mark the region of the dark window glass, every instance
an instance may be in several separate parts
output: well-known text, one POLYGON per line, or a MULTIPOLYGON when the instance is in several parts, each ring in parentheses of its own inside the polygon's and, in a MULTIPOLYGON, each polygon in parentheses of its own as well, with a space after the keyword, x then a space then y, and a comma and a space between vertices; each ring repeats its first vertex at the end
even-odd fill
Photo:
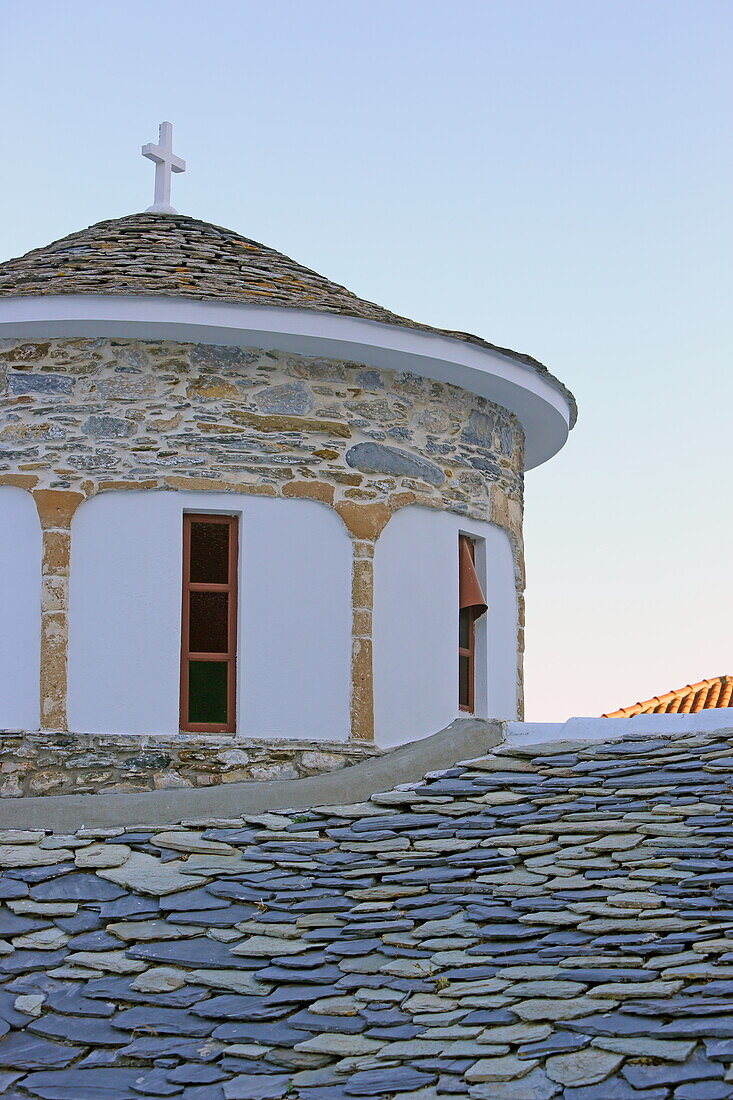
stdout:
POLYGON ((230 528, 228 524, 218 523, 193 522, 190 529, 190 583, 205 583, 226 584, 228 579, 229 534, 230 528))
POLYGON ((189 651, 197 653, 226 653, 228 649, 228 618, 229 594, 225 592, 190 591, 189 596, 190 604, 189 639, 189 651))
POLYGON ((459 655, 459 706, 466 707, 470 707, 470 695, 469 691, 470 685, 470 658, 467 656, 459 655))
POLYGON ((225 725, 228 720, 227 693, 228 679, 228 663, 224 661, 201 661, 191 660, 189 664, 189 685, 188 716, 189 724, 204 724, 208 723, 225 725))
POLYGON ((467 649, 470 647, 471 638, 472 610, 469 608, 462 608, 459 613, 459 647, 467 649))

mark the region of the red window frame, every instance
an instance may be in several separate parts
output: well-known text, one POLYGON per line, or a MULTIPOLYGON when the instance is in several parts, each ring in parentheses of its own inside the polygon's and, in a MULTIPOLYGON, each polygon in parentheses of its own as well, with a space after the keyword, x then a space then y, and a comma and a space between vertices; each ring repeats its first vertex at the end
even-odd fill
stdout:
MULTIPOLYGON (((470 607, 463 608, 459 607, 459 644, 458 648, 459 662, 459 710, 468 713, 473 713, 475 708, 475 677, 476 623, 477 616, 474 608, 470 607), (461 658, 467 659, 467 692, 465 700, 461 698, 460 670, 461 658), (467 646, 461 646, 461 627, 463 622, 467 622, 467 646)), ((475 541, 464 534, 459 534, 459 564, 464 543, 468 546, 471 560, 475 562, 475 541)))
POLYGON ((236 732, 236 663, 237 613, 238 535, 238 518, 232 515, 189 513, 183 513, 183 577, 180 692, 180 730, 187 732, 236 732), (188 721, 189 699, 189 662, 196 661, 227 662, 227 723, 193 723, 188 721), (228 594, 227 619, 227 651, 222 653, 193 652, 190 648, 190 596, 191 592, 219 592, 228 594), (196 523, 219 524, 229 527, 227 583, 192 582, 190 578, 191 556, 191 529, 196 523))

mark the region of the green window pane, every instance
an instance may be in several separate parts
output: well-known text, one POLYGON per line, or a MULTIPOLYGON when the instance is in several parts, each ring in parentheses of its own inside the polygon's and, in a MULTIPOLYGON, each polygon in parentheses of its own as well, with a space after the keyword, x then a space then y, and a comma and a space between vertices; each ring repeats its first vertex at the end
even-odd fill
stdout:
POLYGON ((201 661, 191 660, 189 666, 188 717, 190 724, 215 724, 226 725, 228 720, 228 703, 227 699, 228 675, 228 661, 201 661))

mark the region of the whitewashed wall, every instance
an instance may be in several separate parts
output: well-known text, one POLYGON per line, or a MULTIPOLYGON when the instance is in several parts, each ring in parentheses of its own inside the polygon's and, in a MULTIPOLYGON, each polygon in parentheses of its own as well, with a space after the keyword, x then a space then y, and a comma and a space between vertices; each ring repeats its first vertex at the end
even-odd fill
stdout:
POLYGON ((38 729, 40 722, 39 682, 40 670, 40 618, 42 535, 36 505, 31 495, 20 488, 0 486, 0 729, 38 729))
POLYGON ((239 736, 346 740, 349 729, 351 622, 350 606, 351 544, 340 518, 316 502, 251 497, 246 495, 145 491, 102 494, 82 504, 73 520, 69 655, 69 728, 75 732, 169 734, 179 730, 179 689, 183 511, 214 512, 240 515, 240 546, 237 732, 239 736))
POLYGON ((490 608, 477 624, 476 682, 476 716, 516 719, 517 713, 517 604, 512 550, 508 536, 496 526, 433 510, 409 506, 394 515, 380 537, 375 554, 374 653, 376 739, 381 746, 390 746, 437 732, 463 713, 458 710, 458 533, 463 532, 483 541, 477 545, 477 568, 490 608))

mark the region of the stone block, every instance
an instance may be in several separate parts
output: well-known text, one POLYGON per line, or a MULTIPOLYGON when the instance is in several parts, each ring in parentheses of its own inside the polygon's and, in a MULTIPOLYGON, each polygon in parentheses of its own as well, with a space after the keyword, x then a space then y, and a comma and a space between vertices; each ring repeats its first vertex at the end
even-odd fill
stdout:
POLYGON ((125 438, 133 435, 136 429, 134 421, 130 419, 103 414, 93 414, 84 421, 81 427, 82 431, 96 439, 110 439, 125 438))
POLYGON ((73 377, 57 374, 29 372, 10 374, 8 379, 9 391, 12 396, 20 396, 28 394, 48 396, 64 396, 73 393, 74 381, 73 377))
POLYGON ((363 472, 373 474, 390 474, 400 477, 405 477, 427 482, 437 487, 442 486, 447 478, 444 471, 430 461, 405 451, 378 443, 358 443, 346 453, 346 461, 348 465, 363 472))
POLYGON ((375 541, 391 517, 392 512, 389 506, 383 503, 361 504, 346 500, 336 502, 335 508, 354 538, 375 541))

